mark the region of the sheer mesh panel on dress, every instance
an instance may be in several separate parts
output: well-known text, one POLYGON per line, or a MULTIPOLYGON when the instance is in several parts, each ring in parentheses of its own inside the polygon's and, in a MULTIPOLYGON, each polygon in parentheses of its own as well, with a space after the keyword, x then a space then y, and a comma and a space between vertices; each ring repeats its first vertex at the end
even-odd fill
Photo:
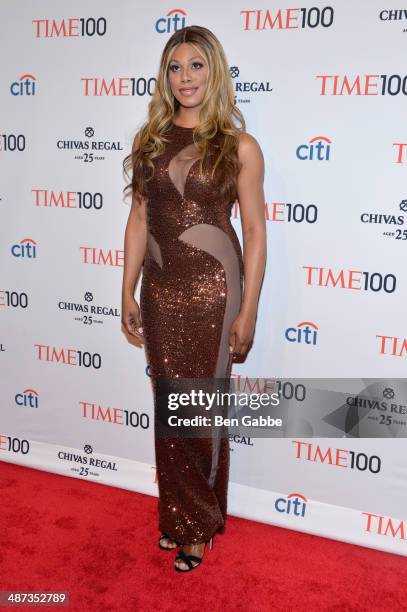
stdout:
POLYGON ((187 179, 192 166, 200 159, 196 146, 192 143, 180 150, 170 161, 168 168, 169 177, 179 193, 183 197, 187 179))
MULTIPOLYGON (((240 283, 240 274, 238 258, 231 239, 221 228, 208 224, 199 224, 191 227, 180 234, 179 239, 210 254, 218 260, 224 268, 226 280, 226 303, 215 374, 216 380, 230 376, 231 356, 229 349, 229 333, 232 322, 238 314, 241 300, 240 283)), ((221 431, 219 427, 213 426, 211 472, 209 478, 210 487, 214 484, 218 467, 221 437, 221 431)), ((225 414, 223 410, 217 412, 225 414)))
POLYGON ((218 260, 224 268, 226 280, 226 304, 221 337, 216 368, 214 375, 216 377, 225 377, 227 370, 229 358, 229 335, 230 327, 234 319, 238 314, 241 300, 239 263, 237 255, 231 239, 223 230, 216 226, 208 224, 197 224, 187 229, 181 233, 178 239, 207 252, 218 260))
POLYGON ((163 267, 163 261, 160 247, 158 243, 150 231, 147 231, 147 244, 150 255, 161 268, 163 267))

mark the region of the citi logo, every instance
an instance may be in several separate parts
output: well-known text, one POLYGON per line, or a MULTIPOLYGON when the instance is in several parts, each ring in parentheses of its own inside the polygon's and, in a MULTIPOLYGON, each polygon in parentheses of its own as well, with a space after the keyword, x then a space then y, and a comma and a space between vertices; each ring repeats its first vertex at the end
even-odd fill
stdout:
POLYGON ((303 161, 315 161, 313 160, 322 161, 329 161, 330 157, 330 151, 332 143, 332 140, 324 136, 316 136, 310 140, 306 143, 299 145, 296 150, 296 154, 297 158, 303 161))
POLYGON ((10 86, 10 93, 15 96, 31 96, 35 95, 36 91, 36 77, 30 74, 25 74, 20 77, 18 81, 13 82, 10 86))
POLYGON ((67 38, 82 37, 105 36, 107 27, 106 24, 106 19, 102 17, 98 18, 86 17, 88 18, 63 18, 59 20, 53 19, 38 19, 32 20, 34 27, 34 38, 67 38))
POLYGON ((244 10, 240 11, 243 21, 243 30, 282 30, 301 29, 308 28, 313 29, 317 27, 329 27, 333 24, 334 10, 330 5, 326 7, 315 7, 307 8, 303 7, 283 9, 279 9, 274 11, 267 10, 244 10))
POLYGON ((287 341, 294 343, 298 343, 310 345, 317 345, 317 336, 318 328, 313 322, 305 321, 300 323, 295 327, 290 327, 286 329, 285 333, 285 337, 287 341))
POLYGON ((186 22, 187 14, 184 10, 177 8, 170 11, 163 17, 158 19, 155 24, 155 29, 157 33, 161 34, 165 34, 175 32, 182 28, 186 27, 186 22))
POLYGON ((15 395, 15 401, 16 405, 31 408, 39 408, 39 397, 38 392, 34 389, 28 388, 15 395))
POLYGON ((33 239, 29 238, 25 238, 16 244, 12 245, 11 252, 14 257, 30 259, 37 257, 37 243, 33 239))
POLYGON ((392 274, 382 274, 378 272, 369 272, 357 270, 347 270, 341 269, 336 272, 330 268, 326 268, 314 266, 302 266, 306 273, 306 284, 310 286, 330 287, 334 288, 361 291, 367 291, 393 293, 396 288, 396 276, 392 274))
POLYGON ((302 495, 298 493, 291 493, 285 497, 277 498, 275 502, 275 508, 278 512, 296 516, 297 517, 305 517, 306 505, 308 500, 302 495))
POLYGON ((406 525, 404 521, 399 519, 395 519, 367 512, 361 512, 362 516, 366 517, 364 531, 370 533, 377 535, 390 537, 391 539, 406 540, 406 525))
POLYGON ((314 78, 320 79, 320 95, 324 96, 328 95, 333 96, 357 96, 361 97, 390 95, 393 96, 401 94, 406 96, 406 75, 393 74, 389 75, 383 74, 371 74, 350 76, 337 74, 335 75, 330 74, 326 75, 318 75, 314 78))

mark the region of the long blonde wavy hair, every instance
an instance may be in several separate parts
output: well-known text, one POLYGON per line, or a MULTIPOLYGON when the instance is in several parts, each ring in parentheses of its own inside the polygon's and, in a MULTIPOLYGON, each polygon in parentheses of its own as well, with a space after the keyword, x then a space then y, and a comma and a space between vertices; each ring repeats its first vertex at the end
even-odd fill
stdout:
POLYGON ((154 164, 151 160, 164 152, 166 139, 165 134, 171 126, 174 115, 180 104, 171 91, 169 79, 169 66, 175 49, 182 43, 191 44, 206 60, 208 67, 207 85, 199 115, 199 123, 193 131, 193 140, 201 159, 199 168, 202 175, 209 167, 209 156, 213 159, 211 174, 217 188, 218 193, 232 201, 237 198, 237 178, 240 168, 237 151, 239 134, 246 130, 244 117, 234 102, 234 89, 225 54, 220 42, 210 30, 202 26, 192 25, 179 30, 170 37, 165 46, 161 57, 155 90, 148 107, 148 121, 140 128, 138 148, 136 145, 137 133, 134 139, 131 153, 123 160, 123 170, 128 179, 131 175, 131 180, 123 190, 126 196, 129 191, 134 197, 147 199, 146 184, 154 174, 154 164), (233 121, 234 116, 239 120, 241 128, 237 128, 233 121))

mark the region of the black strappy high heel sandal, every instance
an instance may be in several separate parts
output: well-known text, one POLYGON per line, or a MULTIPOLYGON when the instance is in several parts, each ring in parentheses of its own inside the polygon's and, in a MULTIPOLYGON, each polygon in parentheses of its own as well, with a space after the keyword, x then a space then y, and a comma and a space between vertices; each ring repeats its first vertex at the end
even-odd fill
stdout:
POLYGON ((164 533, 160 536, 158 544, 160 549, 163 550, 169 551, 174 550, 179 546, 179 544, 167 534, 165 533, 164 533), (177 546, 163 546, 160 542, 164 539, 165 539, 175 544, 177 546))
MULTIPOLYGON (((175 557, 175 561, 181 561, 185 563, 188 567, 188 569, 183 569, 174 564, 175 570, 181 572, 188 572, 196 568, 201 564, 203 557, 198 557, 194 555, 188 555, 181 549, 175 557)), ((213 535, 209 541, 209 547, 212 551, 213 545, 213 535)))

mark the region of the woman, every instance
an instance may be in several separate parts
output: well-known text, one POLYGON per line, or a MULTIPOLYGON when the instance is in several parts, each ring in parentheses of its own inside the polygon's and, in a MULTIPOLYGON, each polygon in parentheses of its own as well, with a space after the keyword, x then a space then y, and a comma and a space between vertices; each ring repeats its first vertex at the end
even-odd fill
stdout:
POLYGON ((229 379, 233 356, 244 356, 253 338, 260 290, 266 260, 266 241, 263 186, 264 164, 262 152, 255 138, 245 132, 244 118, 234 103, 234 92, 224 51, 212 32, 201 26, 189 26, 175 32, 167 42, 162 54, 156 88, 150 103, 148 120, 135 136, 131 154, 124 161, 125 172, 131 171, 132 204, 125 232, 125 260, 122 294, 122 322, 127 332, 145 345, 155 399, 155 444, 159 497, 160 549, 171 550, 180 547, 174 563, 177 571, 189 571, 200 565, 205 545, 225 525, 229 464, 229 444, 227 436, 161 438, 157 429, 158 380, 179 381, 204 378, 229 379), (242 223, 244 258, 230 219, 232 204, 237 198, 239 202, 242 223), (143 273, 139 306, 133 297, 142 266, 143 273), (241 129, 233 124, 234 115, 241 122, 241 129))

